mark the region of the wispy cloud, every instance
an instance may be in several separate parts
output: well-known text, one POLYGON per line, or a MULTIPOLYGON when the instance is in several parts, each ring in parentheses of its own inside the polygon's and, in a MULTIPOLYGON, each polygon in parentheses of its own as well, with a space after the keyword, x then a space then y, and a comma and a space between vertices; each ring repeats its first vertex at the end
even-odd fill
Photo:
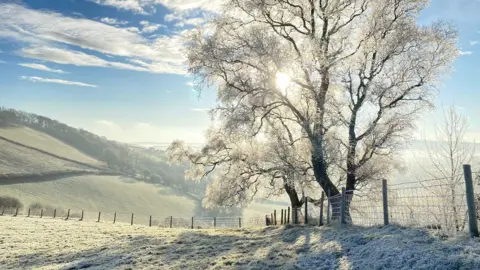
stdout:
POLYGON ((194 82, 190 81, 185 84, 188 86, 193 87, 194 86, 194 82))
POLYGON ((468 43, 472 46, 473 46, 479 43, 479 41, 478 41, 474 40, 476 41, 471 41, 468 43))
POLYGON ((167 27, 161 24, 157 24, 149 22, 145 20, 142 21, 140 21, 140 26, 141 24, 142 28, 141 32, 144 33, 152 33, 156 31, 160 28, 163 27, 167 27))
POLYGON ((28 63, 18 63, 18 65, 29 68, 45 71, 50 72, 63 74, 67 72, 64 71, 59 69, 52 69, 42 64, 28 63))
POLYGON ((474 53, 471 51, 467 51, 459 50, 459 54, 462 55, 470 55, 474 53))
MULTIPOLYGON (((121 68, 158 73, 186 74, 185 58, 182 45, 182 37, 178 34, 170 36, 160 36, 153 39, 149 39, 123 28, 113 26, 92 20, 67 17, 57 13, 29 9, 23 6, 11 3, 0 3, 0 38, 16 41, 25 46, 18 51, 20 55, 31 58, 52 61, 52 54, 35 54, 31 57, 24 51, 33 49, 38 50, 48 48, 50 52, 54 50, 67 51, 78 56, 82 54, 92 60, 98 61, 99 57, 65 48, 65 44, 119 57, 123 57, 126 62, 135 59, 140 60, 148 64, 148 66, 134 67, 130 64, 118 62, 114 63, 94 64, 84 61, 83 66, 97 66, 121 68)), ((67 58, 62 58, 61 64, 78 64, 77 57, 71 61, 67 58)))
POLYGON ((23 80, 25 80, 33 82, 54 83, 57 84, 70 85, 75 86, 90 87, 94 88, 99 87, 96 85, 88 84, 80 82, 71 81, 56 79, 43 78, 39 77, 31 76, 21 76, 20 78, 23 80))
POLYGON ((121 20, 115 19, 117 18, 103 17, 105 18, 101 18, 100 21, 107 24, 114 25, 123 25, 128 24, 128 21, 121 20))
POLYGON ((207 112, 211 109, 205 108, 190 108, 191 111, 202 112, 207 112))
POLYGON ((96 123, 94 124, 96 124, 108 127, 110 128, 121 129, 120 125, 117 124, 111 121, 105 120, 98 120, 94 122, 96 123))
POLYGON ((135 13, 142 14, 153 14, 157 12, 155 6, 162 5, 170 9, 177 10, 202 9, 212 11, 217 11, 220 9, 222 0, 89 0, 101 5, 114 7, 121 10, 127 10, 135 13))
POLYGON ((0 64, 4 64, 8 62, 1 60, 0 59, 0 64))

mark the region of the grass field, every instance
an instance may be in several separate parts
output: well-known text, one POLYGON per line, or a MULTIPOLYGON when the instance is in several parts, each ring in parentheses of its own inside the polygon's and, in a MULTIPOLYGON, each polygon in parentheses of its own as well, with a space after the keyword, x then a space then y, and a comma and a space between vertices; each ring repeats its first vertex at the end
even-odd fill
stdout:
POLYGON ((4 185, 0 185, 0 196, 7 195, 18 198, 25 205, 24 212, 31 203, 38 202, 56 208, 66 209, 70 208, 72 212, 78 214, 83 209, 88 218, 96 219, 99 211, 104 212, 103 218, 111 220, 111 216, 114 212, 118 212, 118 221, 130 221, 130 214, 134 212, 136 221, 145 224, 149 215, 153 215, 157 219, 164 218, 172 215, 177 217, 181 216, 190 217, 194 214, 196 203, 187 197, 176 195, 174 191, 168 188, 145 183, 124 177, 112 176, 92 176, 71 177, 50 181, 4 185))
POLYGON ((153 228, 120 224, 114 224, 3 216, 0 220, 2 231, 0 235, 0 264, 3 269, 197 269, 441 269, 480 269, 480 242, 465 237, 443 240, 424 231, 390 226, 379 228, 353 228, 343 229, 323 227, 254 228, 230 230, 202 230, 153 228))
POLYGON ((28 146, 34 147, 59 156, 68 158, 82 162, 91 164, 93 165, 102 166, 105 164, 97 160, 62 142, 44 133, 36 131, 27 127, 10 127, 6 128, 0 128, 0 135, 6 138, 28 146))
POLYGON ((35 174, 54 171, 58 171, 90 169, 80 165, 70 162, 58 159, 33 150, 4 141, 0 139, 0 174, 35 174))

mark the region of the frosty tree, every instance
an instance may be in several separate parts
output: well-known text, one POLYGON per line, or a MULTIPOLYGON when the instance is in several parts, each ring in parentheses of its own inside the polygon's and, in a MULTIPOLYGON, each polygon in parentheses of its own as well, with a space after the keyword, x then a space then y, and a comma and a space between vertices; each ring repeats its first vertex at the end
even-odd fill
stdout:
MULTIPOLYGON (((285 137, 289 132, 299 135, 304 143, 301 154, 308 162, 307 171, 325 192, 331 196, 338 195, 341 185, 351 192, 388 173, 395 164, 393 157, 397 149, 406 142, 412 129, 415 117, 431 104, 439 79, 450 67, 457 54, 455 30, 445 23, 439 22, 421 26, 417 24, 418 13, 429 3, 425 0, 230 0, 225 6, 222 13, 212 21, 207 30, 198 30, 191 35, 188 45, 189 72, 199 79, 198 86, 214 86, 218 88, 218 105, 212 112, 219 124, 209 136, 219 133, 236 147, 228 151, 242 151, 243 143, 271 130, 269 123, 283 121, 285 128, 275 128, 285 137)), ((201 151, 195 157, 197 161, 224 157, 223 151, 201 151)), ((196 162, 205 164, 207 170, 216 169, 227 163, 196 162)), ((226 177, 224 193, 236 181, 226 177)), ((209 140, 209 144, 215 144, 219 140, 209 140)), ((172 144, 171 151, 177 148, 172 144)), ((266 156, 270 153, 257 153, 266 156)))

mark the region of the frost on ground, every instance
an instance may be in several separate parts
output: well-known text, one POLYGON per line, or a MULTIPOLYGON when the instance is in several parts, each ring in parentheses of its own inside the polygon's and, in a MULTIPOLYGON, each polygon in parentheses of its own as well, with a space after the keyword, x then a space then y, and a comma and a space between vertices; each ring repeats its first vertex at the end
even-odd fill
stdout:
POLYGON ((344 229, 301 227, 224 230, 197 230, 152 228, 141 226, 33 218, 10 217, 2 216, 0 220, 0 264, 2 269, 138 269, 480 269, 480 242, 465 236, 452 239, 443 239, 421 230, 400 228, 393 226, 381 228, 356 228, 344 229))

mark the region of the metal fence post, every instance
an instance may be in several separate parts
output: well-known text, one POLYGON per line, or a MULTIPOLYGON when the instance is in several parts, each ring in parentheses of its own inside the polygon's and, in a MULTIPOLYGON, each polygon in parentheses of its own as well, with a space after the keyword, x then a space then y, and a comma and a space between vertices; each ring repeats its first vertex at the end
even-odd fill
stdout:
POLYGON ((287 212, 288 210, 287 217, 287 224, 290 224, 290 207, 288 207, 287 212))
POLYGON ((327 225, 331 224, 330 223, 330 219, 331 215, 330 217, 331 206, 330 195, 331 197, 330 189, 328 189, 327 194, 327 225))
POLYGON ((340 214, 341 224, 345 224, 346 222, 346 192, 345 187, 342 187, 341 200, 341 205, 340 214))
POLYGON ((322 191, 320 203, 320 209, 319 222, 319 226, 323 226, 323 215, 324 199, 325 193, 322 191))
POLYGON ((115 224, 116 220, 116 212, 114 212, 113 224, 115 224))
POLYGON ((152 223, 152 217, 150 214, 149 221, 149 227, 151 227, 152 223))
POLYGON ((389 225, 389 220, 388 201, 388 196, 387 181, 388 180, 384 179, 382 181, 382 189, 383 207, 383 212, 384 226, 389 225))
POLYGON ((84 210, 82 210, 81 215, 81 219, 80 217, 79 221, 83 221, 84 215, 84 210))
POLYGON ((479 233, 478 229, 477 220, 475 209, 475 202, 472 178, 471 166, 467 164, 466 163, 463 167, 465 181, 466 187, 466 197, 468 209, 469 223, 469 231, 471 236, 474 237, 479 237, 479 233))
POLYGON ((304 224, 308 224, 308 197, 305 197, 305 203, 304 208, 305 206, 304 215, 304 224))
POLYGON ((43 209, 41 209, 40 219, 41 218, 43 217, 43 209))
POLYGON ((101 213, 99 210, 97 222, 100 222, 101 217, 101 213))

